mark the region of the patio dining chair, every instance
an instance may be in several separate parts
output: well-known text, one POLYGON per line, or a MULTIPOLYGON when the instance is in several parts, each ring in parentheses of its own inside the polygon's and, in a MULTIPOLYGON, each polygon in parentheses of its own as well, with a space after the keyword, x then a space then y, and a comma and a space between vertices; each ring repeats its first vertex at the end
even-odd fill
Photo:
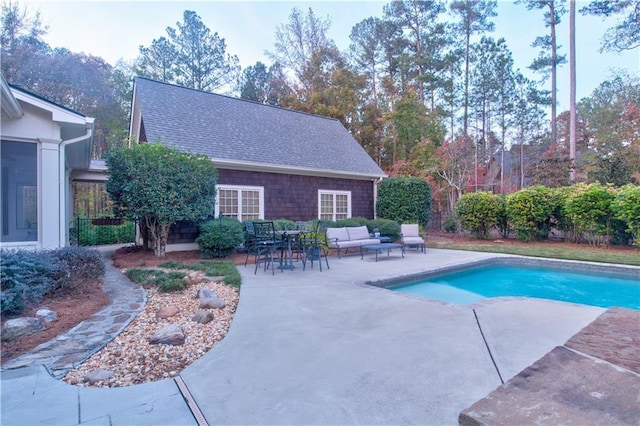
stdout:
POLYGON ((255 237, 254 222, 252 221, 245 221, 244 224, 245 228, 244 237, 245 237, 244 246, 246 252, 246 256, 244 266, 246 267, 248 260, 249 256, 256 255, 255 237))
POLYGON ((265 272, 271 265, 272 274, 275 274, 275 269, 276 253, 283 248, 282 242, 277 237, 273 221, 268 221, 264 222, 254 222, 253 224, 255 239, 254 245, 255 247, 255 268, 254 275, 257 271, 260 263, 264 263, 264 268, 265 272))
POLYGON ((313 268, 313 263, 317 260, 319 264, 320 272, 322 272, 322 258, 324 258, 327 269, 330 269, 328 261, 328 246, 326 238, 326 233, 327 223, 318 220, 315 224, 314 231, 306 236, 306 237, 303 241, 305 252, 303 260, 303 272, 306 268, 306 262, 311 261, 311 268, 313 268))
POLYGON ((425 241, 423 237, 420 233, 418 224, 401 224, 401 238, 403 246, 403 251, 405 247, 412 247, 416 248, 416 250, 420 249, 425 254, 425 241))

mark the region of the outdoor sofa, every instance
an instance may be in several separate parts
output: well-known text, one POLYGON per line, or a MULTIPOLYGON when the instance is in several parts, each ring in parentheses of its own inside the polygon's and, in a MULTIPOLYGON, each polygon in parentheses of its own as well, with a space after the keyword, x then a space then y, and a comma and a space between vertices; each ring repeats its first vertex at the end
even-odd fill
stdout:
POLYGON ((341 250, 343 250, 345 254, 349 248, 359 248, 364 245, 375 244, 380 244, 380 239, 371 237, 366 226, 362 226, 355 227, 327 228, 326 232, 327 241, 329 249, 336 249, 339 259, 341 250))

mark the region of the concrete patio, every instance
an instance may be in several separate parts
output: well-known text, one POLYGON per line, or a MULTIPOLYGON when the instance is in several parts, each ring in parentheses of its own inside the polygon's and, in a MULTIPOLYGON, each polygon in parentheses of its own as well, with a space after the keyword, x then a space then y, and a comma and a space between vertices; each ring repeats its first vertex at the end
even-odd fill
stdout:
POLYGON ((121 389, 76 388, 49 378, 42 368, 33 367, 2 372, 2 424, 205 424, 400 424, 457 425, 458 414, 574 335, 601 314, 605 309, 559 302, 530 299, 494 299, 472 306, 455 306, 364 285, 360 283, 500 257, 495 254, 428 249, 426 254, 410 251, 405 257, 381 255, 377 263, 372 256, 329 257, 330 269, 315 269, 267 272, 240 267, 242 282, 240 302, 228 335, 214 349, 183 371, 178 381, 169 380, 121 389))

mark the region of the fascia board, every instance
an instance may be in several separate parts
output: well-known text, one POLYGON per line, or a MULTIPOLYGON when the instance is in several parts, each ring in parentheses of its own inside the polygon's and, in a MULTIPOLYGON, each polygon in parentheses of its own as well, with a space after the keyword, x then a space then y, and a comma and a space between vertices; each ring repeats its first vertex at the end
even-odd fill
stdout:
POLYGON ((51 113, 52 121, 63 123, 82 125, 91 124, 94 122, 94 118, 89 117, 69 111, 52 103, 46 101, 19 91, 13 91, 14 97, 18 100, 29 104, 35 107, 51 113))
POLYGON ((242 162, 216 158, 211 158, 212 163, 218 168, 225 169, 287 174, 343 178, 362 180, 370 180, 387 177, 387 174, 376 174, 358 173, 343 171, 338 171, 332 170, 282 166, 271 164, 247 162, 242 162))

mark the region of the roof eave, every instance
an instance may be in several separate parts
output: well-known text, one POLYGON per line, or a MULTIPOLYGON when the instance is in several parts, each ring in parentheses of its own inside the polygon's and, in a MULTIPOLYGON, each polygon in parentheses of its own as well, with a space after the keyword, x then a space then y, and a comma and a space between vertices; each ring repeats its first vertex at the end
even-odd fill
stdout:
POLYGON ((0 73, 1 104, 1 108, 9 118, 14 120, 22 117, 24 113, 21 106, 14 96, 12 91, 10 87, 5 79, 3 74, 0 73))
POLYGON ((272 164, 248 162, 236 161, 226 159, 214 158, 210 159, 216 167, 222 169, 227 169, 264 172, 273 173, 290 174, 316 176, 356 179, 357 180, 371 180, 388 177, 385 173, 379 174, 348 171, 343 171, 298 167, 291 167, 272 164))

